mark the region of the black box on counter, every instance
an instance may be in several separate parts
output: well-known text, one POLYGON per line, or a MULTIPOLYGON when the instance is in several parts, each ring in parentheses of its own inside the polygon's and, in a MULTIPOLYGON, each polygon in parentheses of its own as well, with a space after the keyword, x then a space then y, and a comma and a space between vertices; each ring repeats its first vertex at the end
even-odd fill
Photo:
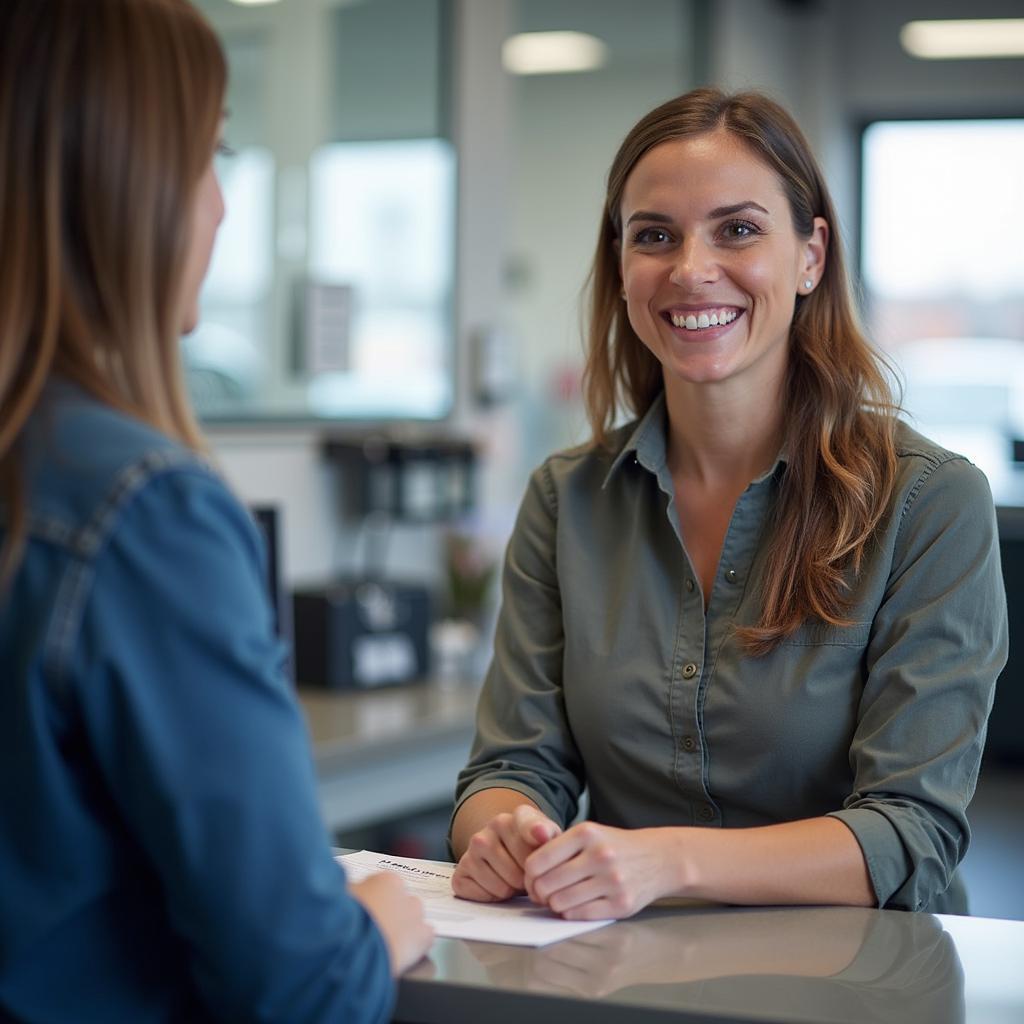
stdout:
POLYGON ((296 590, 293 598, 296 680, 299 684, 334 689, 368 689, 426 679, 429 667, 428 631, 430 620, 430 595, 425 587, 394 582, 365 580, 343 580, 320 587, 296 590))

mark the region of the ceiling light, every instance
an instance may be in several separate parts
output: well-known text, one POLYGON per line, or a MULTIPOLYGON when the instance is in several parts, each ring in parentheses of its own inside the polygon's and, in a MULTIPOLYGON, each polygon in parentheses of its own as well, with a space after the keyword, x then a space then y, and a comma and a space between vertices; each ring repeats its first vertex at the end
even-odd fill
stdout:
POLYGON ((924 59, 954 59, 1024 57, 1024 19, 985 19, 976 20, 913 21, 904 25, 900 32, 900 40, 904 50, 912 56, 924 59))
POLYGON ((521 33, 506 39, 502 47, 502 62, 507 71, 520 75, 590 71, 602 66, 606 63, 608 48, 605 43, 592 35, 571 31, 521 33))
POLYGON ((259 6, 266 5, 278 2, 278 0, 231 0, 234 4, 245 6, 259 6))

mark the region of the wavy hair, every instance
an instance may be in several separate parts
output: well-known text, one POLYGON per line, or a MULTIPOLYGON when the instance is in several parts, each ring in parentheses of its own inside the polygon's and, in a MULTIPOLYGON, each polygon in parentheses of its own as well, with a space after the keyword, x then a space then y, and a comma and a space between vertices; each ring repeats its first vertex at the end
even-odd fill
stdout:
POLYGON ((178 351, 183 277, 195 191, 213 152, 222 112, 227 72, 221 45, 204 18, 185 0, 5 0, 0 5, 0 236, 4 241, 4 258, 0 264, 0 502, 6 510, 7 534, 0 562, 0 584, 11 577, 24 544, 26 512, 18 462, 17 440, 47 381, 55 373, 70 378, 99 399, 200 451, 205 447, 185 393, 178 351))
POLYGON ((588 284, 589 302, 584 397, 594 445, 607 446, 619 408, 642 417, 663 389, 662 367, 632 329, 620 291, 621 283, 616 246, 622 231, 620 208, 626 181, 642 155, 663 142, 724 130, 733 134, 778 175, 789 203, 794 229, 800 238, 810 238, 815 217, 823 217, 830 227, 823 277, 812 294, 798 297, 790 331, 785 439, 788 460, 774 512, 767 555, 761 617, 757 624, 736 630, 747 652, 756 655, 767 653, 810 618, 839 626, 848 624, 848 577, 855 572, 890 499, 896 474, 895 427, 899 407, 881 357, 867 342, 856 315, 845 267, 835 211, 821 172, 800 129, 784 108, 758 92, 730 94, 704 87, 667 102, 646 115, 627 135, 610 166, 602 223, 588 284))

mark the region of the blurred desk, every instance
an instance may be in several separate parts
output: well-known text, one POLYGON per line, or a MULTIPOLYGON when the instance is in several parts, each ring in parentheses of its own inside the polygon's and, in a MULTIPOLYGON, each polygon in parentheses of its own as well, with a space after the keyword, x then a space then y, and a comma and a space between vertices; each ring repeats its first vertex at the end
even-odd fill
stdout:
POLYGON ((473 735, 478 687, 464 685, 444 689, 431 683, 365 692, 334 692, 299 688, 298 694, 311 734, 321 809, 328 827, 333 831, 362 827, 453 801, 456 777, 466 761, 473 735))
POLYGON ((652 908, 633 918, 571 940, 536 949, 437 938, 428 957, 400 979, 395 1024, 456 1024, 485 1021, 489 1024, 622 1024, 755 1022, 845 1024, 1004 1024, 1024 1020, 1024 922, 939 916, 851 908, 742 908, 701 906, 675 909, 652 908))

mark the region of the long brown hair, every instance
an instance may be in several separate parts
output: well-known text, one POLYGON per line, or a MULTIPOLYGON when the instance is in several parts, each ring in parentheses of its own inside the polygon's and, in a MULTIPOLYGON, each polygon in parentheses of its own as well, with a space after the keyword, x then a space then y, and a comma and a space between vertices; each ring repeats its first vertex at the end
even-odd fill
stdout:
POLYGON ((203 17, 185 0, 5 0, 0 5, 0 231, 4 252, 0 267, 0 501, 7 511, 7 535, 0 564, 0 584, 12 575, 24 543, 25 511, 17 457, 17 439, 47 380, 56 372, 70 378, 104 402, 144 421, 198 451, 204 446, 184 390, 178 354, 183 278, 193 197, 216 144, 226 84, 226 64, 219 42, 203 17))
POLYGON ((621 233, 620 205, 628 176, 643 155, 662 142, 726 129, 778 174, 789 202, 794 229, 800 238, 810 238, 814 217, 823 217, 830 227, 823 277, 811 295, 798 297, 790 334, 785 442, 788 460, 776 506, 766 561, 761 621, 737 631, 749 654, 765 654, 810 618, 841 626, 847 624, 849 572, 855 573, 890 498, 896 473, 895 429, 898 406, 880 357, 866 341, 854 310, 833 203, 809 146, 791 116, 775 102, 756 92, 730 94, 704 87, 669 101, 645 116, 626 136, 610 168, 602 223, 589 281, 588 353, 584 376, 584 398, 595 444, 604 446, 620 406, 641 417, 663 389, 662 367, 631 327, 621 295, 617 248, 621 233))

